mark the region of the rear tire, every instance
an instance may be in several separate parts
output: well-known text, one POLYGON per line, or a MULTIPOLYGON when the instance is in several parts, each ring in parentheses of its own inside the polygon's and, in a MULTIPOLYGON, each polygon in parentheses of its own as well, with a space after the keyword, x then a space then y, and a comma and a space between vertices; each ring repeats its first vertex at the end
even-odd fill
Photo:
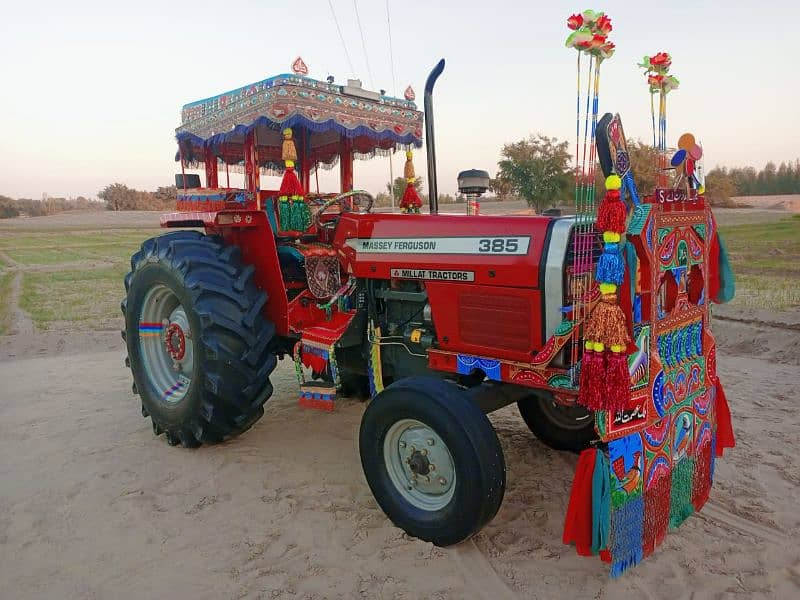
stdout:
POLYGON ((460 542, 476 533, 495 516, 502 502, 505 488, 505 465, 501 446, 489 420, 469 399, 463 391, 442 380, 423 377, 411 377, 396 382, 377 395, 366 409, 361 422, 359 445, 364 474, 377 502, 392 522, 413 536, 443 547, 460 542))
POLYGON ((520 414, 528 427, 542 443, 553 449, 563 451, 579 452, 589 447, 590 443, 598 438, 594 425, 594 413, 578 405, 566 407, 556 403, 552 395, 548 393, 544 393, 531 396, 517 403, 520 414))
POLYGON ((263 406, 273 390, 268 377, 277 364, 273 348, 274 326, 263 317, 261 312, 267 297, 254 283, 252 266, 242 266, 238 247, 224 245, 219 237, 204 235, 196 231, 177 231, 145 241, 131 260, 131 271, 125 278, 127 296, 122 302, 128 358, 134 381, 134 392, 141 396, 143 416, 151 418, 155 435, 164 434, 169 444, 195 447, 203 443, 217 443, 238 435, 250 428, 263 414, 263 406))

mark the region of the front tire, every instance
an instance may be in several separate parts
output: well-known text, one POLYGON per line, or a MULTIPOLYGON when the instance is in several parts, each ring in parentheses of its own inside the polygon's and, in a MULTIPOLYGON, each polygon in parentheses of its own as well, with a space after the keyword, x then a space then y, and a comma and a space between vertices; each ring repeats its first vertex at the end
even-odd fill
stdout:
POLYGON ((542 392, 517 402, 520 414, 528 427, 542 443, 553 449, 562 451, 579 452, 589 447, 590 443, 598 438, 594 425, 594 413, 577 404, 573 406, 564 406, 556 402, 553 396, 546 392, 542 392))
POLYGON ((460 389, 442 380, 423 377, 411 377, 396 382, 375 397, 362 417, 359 440, 361 461, 366 479, 378 503, 392 522, 413 536, 440 546, 452 545, 471 537, 495 516, 502 502, 505 488, 505 464, 501 446, 489 420, 460 389))
POLYGON ((124 278, 127 295, 122 304, 129 364, 134 378, 134 391, 141 396, 143 417, 150 416, 155 434, 164 433, 169 444, 191 447, 224 441, 245 431, 263 415, 263 405, 272 393, 269 377, 277 362, 272 346, 274 327, 261 314, 267 295, 253 283, 254 267, 241 265, 239 248, 224 245, 220 238, 193 231, 176 231, 145 241, 131 260, 132 271, 124 278))

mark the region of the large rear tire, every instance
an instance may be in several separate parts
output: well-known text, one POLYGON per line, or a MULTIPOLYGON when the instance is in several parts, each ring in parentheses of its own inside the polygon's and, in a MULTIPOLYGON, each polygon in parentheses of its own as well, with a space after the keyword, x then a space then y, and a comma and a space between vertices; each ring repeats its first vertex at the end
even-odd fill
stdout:
POLYGON ((368 483, 379 505, 393 522, 412 536, 443 546, 455 544, 472 536, 494 517, 501 505, 505 488, 505 465, 501 446, 489 420, 459 388, 441 380, 423 377, 412 377, 396 382, 377 395, 367 408, 362 418, 359 441, 362 466, 368 483))
POLYGON ((518 401, 518 408, 521 415, 528 427, 542 443, 553 449, 563 451, 579 452, 588 447, 592 441, 598 438, 594 425, 594 413, 578 405, 572 406, 564 406, 555 401, 551 394, 544 392, 518 401))
POLYGON ((263 415, 263 405, 273 392, 269 377, 277 362, 273 348, 274 326, 263 317, 261 311, 268 297, 254 283, 252 266, 242 266, 238 247, 224 245, 219 237, 207 236, 195 231, 177 231, 145 241, 131 260, 131 272, 125 277, 126 297, 122 302, 128 358, 134 381, 133 389, 141 398, 143 416, 150 416, 155 434, 165 433, 168 444, 191 447, 224 441, 245 431, 263 415))

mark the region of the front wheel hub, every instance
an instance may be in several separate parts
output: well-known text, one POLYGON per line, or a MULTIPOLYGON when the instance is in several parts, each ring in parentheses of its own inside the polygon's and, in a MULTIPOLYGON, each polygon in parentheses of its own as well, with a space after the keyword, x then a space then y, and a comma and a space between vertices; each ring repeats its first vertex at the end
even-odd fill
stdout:
POLYGON ((422 422, 412 419, 401 419, 390 427, 384 439, 384 464, 389 477, 397 492, 416 508, 428 511, 440 510, 449 504, 455 492, 456 474, 455 462, 446 444, 434 430, 422 422))

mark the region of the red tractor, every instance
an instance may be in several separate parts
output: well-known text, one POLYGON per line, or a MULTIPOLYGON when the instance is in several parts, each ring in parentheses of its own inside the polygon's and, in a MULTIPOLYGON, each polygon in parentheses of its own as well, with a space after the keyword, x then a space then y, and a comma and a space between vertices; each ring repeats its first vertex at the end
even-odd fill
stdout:
MULTIPOLYGON (((632 221, 629 237, 640 260, 629 315, 639 352, 630 355, 632 404, 624 411, 595 412, 578 403, 582 323, 567 312, 578 296, 595 303, 596 287, 586 273, 570 269, 580 241, 575 218, 543 216, 475 216, 438 214, 431 94, 445 61, 430 74, 425 87, 425 121, 431 214, 375 213, 368 193, 353 191, 353 158, 422 146, 423 115, 412 102, 361 89, 355 80, 343 86, 298 75, 279 75, 184 107, 177 134, 179 163, 177 211, 161 216, 161 226, 177 230, 145 241, 132 259, 123 302, 129 363, 144 415, 171 445, 190 447, 225 441, 249 429, 262 415, 273 390, 269 378, 279 358, 290 357, 298 367, 301 404, 331 409, 335 393, 371 395, 360 429, 360 453, 365 477, 379 504, 393 522, 414 536, 445 546, 472 536, 498 512, 506 484, 504 453, 486 414, 514 402, 537 437, 553 449, 579 451, 649 422, 656 378, 663 371, 655 358, 658 325, 686 295, 685 285, 661 291, 659 241, 647 240, 661 215, 656 201, 632 221), (312 172, 339 161, 341 194, 309 194, 312 172), (220 186, 220 178, 232 169, 244 169, 245 189, 220 186), (283 173, 281 190, 261 189, 261 173, 283 173), (205 165, 205 187, 184 169, 205 165)), ((696 197, 676 226, 697 222, 712 227, 708 211, 696 197)), ((701 323, 692 340, 704 338, 707 306, 692 300, 690 323, 701 323)), ((701 253, 677 258, 683 266, 701 265, 713 232, 707 230, 699 239, 701 253)), ((601 244, 589 240, 589 268, 597 262, 601 244)), ((709 387, 705 371, 696 382, 704 391, 709 387)))

